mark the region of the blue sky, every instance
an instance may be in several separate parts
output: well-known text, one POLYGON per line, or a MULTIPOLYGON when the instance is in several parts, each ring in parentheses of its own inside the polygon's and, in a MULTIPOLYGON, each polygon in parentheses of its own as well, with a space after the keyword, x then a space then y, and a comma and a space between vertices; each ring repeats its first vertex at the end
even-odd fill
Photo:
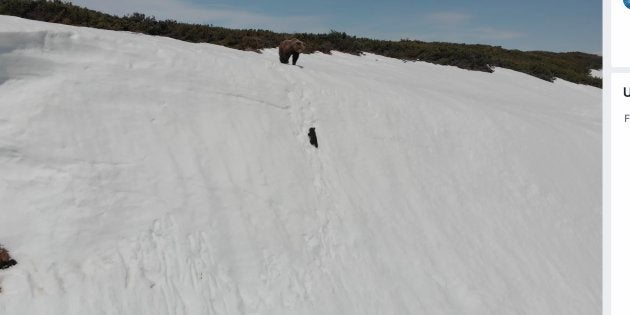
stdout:
POLYGON ((476 43, 499 45, 506 48, 526 50, 577 51, 601 54, 602 12, 602 3, 595 0, 545 0, 512 1, 508 0, 447 1, 429 0, 425 1, 393 0, 382 2, 373 2, 353 0, 337 0, 295 1, 273 0, 262 1, 246 0, 222 1, 190 0, 74 0, 75 4, 102 11, 117 14, 140 12, 162 19, 168 18, 186 22, 204 23, 234 28, 259 28, 285 32, 327 32, 332 29, 354 35, 373 38, 397 40, 403 38, 433 41, 476 43))

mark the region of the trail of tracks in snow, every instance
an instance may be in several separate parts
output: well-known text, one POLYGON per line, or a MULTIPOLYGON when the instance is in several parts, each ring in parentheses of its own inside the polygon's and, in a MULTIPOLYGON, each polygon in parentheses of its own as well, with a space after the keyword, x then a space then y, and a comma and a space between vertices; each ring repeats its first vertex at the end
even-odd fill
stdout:
MULTIPOLYGON (((333 187, 330 182, 330 176, 334 170, 326 162, 330 148, 327 143, 325 126, 320 125, 318 117, 318 107, 325 106, 322 102, 323 91, 318 90, 309 85, 318 79, 312 78, 308 69, 288 66, 280 66, 280 70, 283 71, 288 87, 289 114, 295 127, 294 133, 297 141, 303 149, 310 168, 309 172, 312 177, 312 186, 318 199, 311 209, 305 211, 314 211, 316 215, 315 233, 308 235, 304 235, 307 250, 312 258, 315 267, 325 278, 318 280, 318 285, 335 292, 339 301, 347 299, 347 290, 352 289, 343 285, 343 280, 339 276, 339 272, 344 268, 345 262, 338 259, 343 255, 338 252, 348 250, 337 240, 340 236, 336 234, 342 230, 341 217, 343 211, 336 202, 331 191, 333 187), (313 147, 309 142, 307 133, 310 127, 315 127, 318 136, 319 148, 313 147)), ((343 104, 332 104, 332 106, 343 106, 343 104)), ((318 277, 314 273, 313 278, 318 277)))

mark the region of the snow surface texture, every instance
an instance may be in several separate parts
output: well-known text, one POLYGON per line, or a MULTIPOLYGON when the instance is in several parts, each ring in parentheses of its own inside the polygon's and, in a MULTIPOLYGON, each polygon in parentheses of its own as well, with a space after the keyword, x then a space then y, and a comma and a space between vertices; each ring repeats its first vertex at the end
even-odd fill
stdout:
POLYGON ((19 263, 0 273, 0 314, 597 314, 601 304, 601 169, 601 89, 556 80, 555 84, 503 68, 488 74, 419 62, 407 63, 374 55, 314 54, 301 56, 298 67, 279 64, 276 49, 261 54, 164 38, 43 23, 0 16, 0 241, 19 263), (316 127, 320 148, 309 145, 308 128, 316 127))

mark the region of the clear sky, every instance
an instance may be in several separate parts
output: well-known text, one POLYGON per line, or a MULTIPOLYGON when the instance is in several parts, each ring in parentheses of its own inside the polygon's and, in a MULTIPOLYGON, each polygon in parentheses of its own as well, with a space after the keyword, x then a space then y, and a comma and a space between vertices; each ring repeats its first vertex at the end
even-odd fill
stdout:
POLYGON ((523 50, 578 51, 601 54, 602 26, 602 2, 594 0, 481 0, 471 1, 456 0, 448 1, 432 0, 418 1, 404 0, 374 1, 340 0, 290 1, 280 0, 215 0, 73 0, 74 4, 97 10, 121 15, 138 12, 164 19, 169 18, 184 22, 204 23, 233 28, 258 28, 284 32, 327 32, 332 29, 354 35, 380 39, 396 40, 404 38, 421 40, 488 44, 523 50))

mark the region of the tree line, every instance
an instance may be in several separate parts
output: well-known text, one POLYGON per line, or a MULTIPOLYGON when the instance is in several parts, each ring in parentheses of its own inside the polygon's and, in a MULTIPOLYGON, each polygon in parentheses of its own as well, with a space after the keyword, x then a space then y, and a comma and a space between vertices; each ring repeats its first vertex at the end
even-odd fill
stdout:
POLYGON ((307 33, 288 34, 259 29, 230 29, 211 25, 182 23, 172 20, 158 20, 140 13, 134 13, 120 17, 77 6, 69 2, 38 0, 0 0, 0 14, 48 22, 120 31, 128 31, 169 37, 180 40, 197 43, 211 43, 242 50, 257 51, 262 49, 275 47, 284 39, 295 37, 306 43, 307 47, 305 53, 317 51, 328 53, 333 50, 358 55, 365 52, 410 61, 423 61, 443 65, 449 65, 471 70, 489 72, 495 67, 500 67, 519 71, 549 81, 559 78, 572 82, 594 86, 602 88, 602 79, 590 76, 590 69, 602 69, 602 56, 578 52, 555 53, 551 52, 510 50, 497 46, 474 44, 462 44, 439 42, 427 42, 406 39, 397 41, 362 38, 332 30, 328 33, 319 34, 307 33))

